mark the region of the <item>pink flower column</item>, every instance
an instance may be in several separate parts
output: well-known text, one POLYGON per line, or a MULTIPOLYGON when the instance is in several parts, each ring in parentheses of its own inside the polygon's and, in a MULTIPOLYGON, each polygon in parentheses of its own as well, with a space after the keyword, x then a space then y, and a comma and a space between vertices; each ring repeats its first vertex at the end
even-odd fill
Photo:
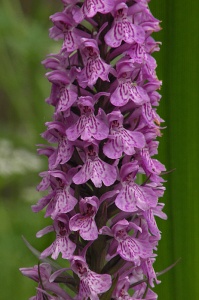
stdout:
POLYGON ((148 6, 148 0, 88 0, 82 1, 62 0, 63 10, 49 17, 54 26, 50 29, 50 37, 55 40, 61 40, 62 44, 59 53, 47 56, 43 63, 48 70, 46 77, 52 85, 50 96, 45 101, 55 109, 52 119, 45 124, 48 129, 41 135, 49 144, 40 145, 38 153, 48 158, 48 169, 39 175, 43 178, 37 188, 47 193, 31 208, 35 213, 45 209, 45 217, 49 218, 50 225, 36 233, 38 238, 49 232, 54 232, 54 240, 40 255, 41 262, 50 255, 55 261, 61 253, 63 264, 59 267, 48 260, 49 265, 42 263, 37 267, 21 269, 22 274, 38 282, 37 296, 31 299, 120 300, 135 299, 158 299, 152 288, 159 283, 153 265, 157 255, 158 242, 162 238, 155 217, 166 219, 166 215, 162 211, 164 204, 158 201, 164 195, 163 177, 165 167, 154 157, 158 152, 158 144, 157 137, 161 136, 161 118, 156 111, 161 97, 158 91, 162 85, 156 74, 156 61, 152 56, 153 52, 159 50, 159 44, 151 37, 152 33, 160 30, 159 21, 152 15, 148 6), (47 277, 45 267, 50 270, 47 277))

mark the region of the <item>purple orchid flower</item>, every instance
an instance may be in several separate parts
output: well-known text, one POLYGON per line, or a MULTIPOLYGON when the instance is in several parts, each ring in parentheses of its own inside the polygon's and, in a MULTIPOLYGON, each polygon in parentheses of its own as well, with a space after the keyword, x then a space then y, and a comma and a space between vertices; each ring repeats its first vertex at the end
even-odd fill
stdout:
POLYGON ((56 240, 46 249, 41 253, 40 257, 41 259, 46 257, 50 255, 53 259, 57 259, 59 253, 62 253, 62 258, 69 259, 71 258, 75 250, 76 246, 69 238, 69 232, 70 234, 69 227, 69 221, 67 216, 63 214, 61 214, 54 220, 54 224, 46 227, 38 232, 37 231, 36 237, 41 237, 46 234, 50 232, 55 231, 56 233, 56 240))
POLYGON ((108 118, 110 126, 110 133, 108 137, 108 140, 104 146, 103 149, 104 154, 108 157, 114 159, 120 158, 121 157, 123 152, 128 155, 132 155, 136 152, 135 148, 143 148, 145 144, 145 140, 143 134, 139 132, 126 130, 123 126, 123 116, 120 111, 113 111, 112 113, 108 114, 108 118))
POLYGON ((122 166, 120 174, 121 175, 122 183, 122 187, 120 191, 115 200, 115 205, 123 211, 127 211, 135 212, 140 210, 144 211, 156 206, 158 197, 151 187, 141 186, 136 183, 135 182, 135 176, 137 172, 137 168, 135 164, 131 163, 127 163, 122 166))
POLYGON ((70 11, 65 11, 63 12, 55 13, 54 15, 50 17, 55 26, 50 29, 50 37, 56 40, 60 39, 60 38, 64 39, 63 45, 62 46, 62 50, 65 51, 70 52, 75 51, 79 47, 82 36, 89 38, 89 35, 87 34, 83 31, 76 29, 76 23, 71 15, 70 11))
POLYGON ((78 295, 76 299, 78 300, 82 300, 82 299, 86 300, 90 298, 92 300, 99 300, 99 296, 98 295, 103 293, 110 289, 112 280, 111 281, 111 276, 107 274, 98 274, 90 270, 84 258, 80 256, 73 256, 73 258, 71 261, 71 267, 73 271, 77 274, 80 280, 79 294, 78 295))
POLYGON ((93 196, 94 197, 87 197, 83 199, 81 199, 79 203, 80 209, 80 213, 79 213, 75 215, 71 218, 69 223, 69 227, 71 231, 79 231, 80 236, 85 240, 94 240, 98 238, 98 230, 94 219, 96 214, 99 207, 99 200, 97 197, 93 196))
POLYGON ((111 0, 104 1, 102 0, 85 0, 85 1, 82 6, 78 11, 74 13, 73 17, 76 22, 79 23, 86 17, 89 18, 91 18, 96 15, 97 12, 99 12, 103 14, 106 14, 112 11, 114 4, 115 1, 111 0))
POLYGON ((86 97, 79 97, 77 103, 81 113, 81 115, 77 122, 71 126, 66 130, 66 134, 68 138, 71 141, 75 141, 81 135, 81 139, 86 141, 90 140, 94 138, 97 140, 102 140, 106 138, 107 138, 109 131, 108 125, 106 123, 106 116, 103 110, 99 109, 98 114, 99 115, 95 116, 94 111, 94 105, 95 99, 98 97, 93 98, 89 96, 84 96, 86 97))
POLYGON ((112 94, 110 100, 113 105, 121 107, 128 103, 129 100, 134 101, 132 102, 136 105, 141 105, 145 103, 150 101, 149 97, 147 93, 144 89, 144 88, 138 85, 137 84, 135 80, 134 82, 132 76, 134 75, 132 70, 134 69, 133 62, 131 65, 129 61, 121 61, 123 62, 118 62, 116 66, 118 79, 118 86, 112 94))
MULTIPOLYGON (((61 300, 62 299, 71 300, 71 298, 62 288, 61 289, 57 283, 51 283, 49 280, 52 270, 51 265, 47 263, 40 263, 42 264, 29 268, 20 268, 20 270, 23 275, 28 277, 39 283, 38 287, 38 291, 36 297, 31 297, 30 299, 38 300, 42 300, 44 299, 44 295, 46 290, 55 294, 60 298, 57 299, 61 300)), ((50 299, 54 299, 52 295, 50 299)))
POLYGON ((90 178, 93 183, 94 183, 95 187, 101 188, 103 182, 105 186, 110 186, 116 181, 117 177, 117 172, 116 167, 105 162, 100 159, 98 155, 98 146, 93 144, 88 144, 88 145, 85 149, 86 155, 86 159, 85 163, 81 168, 79 172, 73 177, 73 182, 76 184, 81 184, 86 183, 90 178))
POLYGON ((48 102, 52 104, 56 107, 55 110, 55 114, 58 115, 64 111, 66 116, 70 116, 70 111, 69 111, 72 105, 74 104, 78 97, 76 88, 72 83, 71 85, 71 81, 75 79, 75 72, 73 69, 69 72, 65 71, 67 70, 62 70, 58 69, 47 73, 46 75, 48 79, 52 84, 52 94, 48 102))
POLYGON ((118 280, 117 285, 114 291, 113 295, 113 299, 116 300, 130 300, 134 299, 133 296, 131 297, 128 292, 128 291, 130 287, 130 281, 127 275, 126 277, 118 280))
POLYGON ((60 51, 56 54, 51 53, 42 63, 47 70, 46 77, 52 85, 50 95, 45 101, 54 108, 53 119, 46 123, 46 129, 42 136, 49 144, 39 146, 38 153, 46 156, 48 160, 48 170, 40 173, 41 181, 37 187, 37 191, 46 192, 32 208, 35 213, 45 209, 45 217, 49 217, 52 223, 37 233, 38 238, 50 232, 55 232, 55 239, 40 255, 40 259, 48 261, 55 272, 51 275, 51 266, 46 264, 41 264, 32 268, 22 268, 21 273, 38 282, 37 293, 31 300, 97 300, 101 299, 128 300, 156 300, 157 296, 151 289, 160 282, 154 269, 154 264, 161 233, 157 225, 156 218, 167 219, 163 210, 164 204, 159 202, 165 191, 163 176, 165 172, 165 166, 154 157, 158 154, 159 142, 156 137, 161 137, 162 120, 157 111, 161 96, 158 91, 163 83, 157 78, 156 70, 157 64, 152 54, 160 49, 160 42, 155 41, 150 34, 160 30, 160 21, 153 17, 148 6, 149 0, 62 0, 63 10, 52 15, 50 19, 53 24, 49 34, 52 39, 62 41, 60 51), (47 257, 51 256, 55 261, 61 252, 62 259, 70 261, 70 268, 61 268, 47 257), (62 289, 64 283, 67 289, 62 289))
POLYGON ((113 255, 108 255, 108 259, 110 259, 116 255, 119 254, 125 261, 129 261, 134 263, 135 266, 139 266, 141 263, 141 259, 146 259, 152 256, 153 256, 152 251, 152 246, 150 242, 145 239, 136 238, 128 235, 128 231, 130 231, 133 227, 137 230, 142 231, 143 230, 131 222, 130 224, 127 220, 123 219, 115 224, 111 229, 105 226, 100 231, 100 233, 105 234, 107 234, 114 237, 115 240, 113 240, 111 245, 109 251, 112 251, 112 248, 116 248, 116 253, 112 254, 113 255), (117 243, 114 242, 117 241, 117 243))
POLYGON ((46 206, 47 206, 45 217, 50 216, 54 219, 61 213, 65 213, 69 212, 74 209, 74 208, 77 203, 77 199, 73 196, 74 192, 70 186, 71 182, 71 176, 73 176, 77 171, 77 170, 73 168, 66 173, 64 173, 60 171, 52 171, 48 172, 48 176, 52 179, 49 180, 49 185, 51 181, 51 183, 52 189, 49 194, 43 197, 39 200, 37 204, 32 206, 32 211, 37 212, 41 210, 46 206))
POLYGON ((58 146, 55 150, 49 157, 49 165, 50 169, 54 169, 60 164, 64 164, 69 161, 72 156, 74 149, 73 144, 68 140, 66 136, 65 131, 66 130, 64 124, 60 122, 49 122, 45 124, 48 126, 48 130, 42 134, 42 137, 49 141, 50 142, 54 143, 58 142, 58 146))
POLYGON ((120 46, 122 42, 123 41, 124 41, 129 44, 131 44, 135 42, 141 44, 144 42, 145 37, 145 33, 142 27, 140 26, 135 26, 132 22, 132 17, 128 15, 128 7, 124 2, 119 4, 115 7, 114 14, 114 20, 112 28, 111 28, 105 36, 105 41, 109 46, 114 48, 120 46))
POLYGON ((84 64, 84 67, 78 76, 78 81, 80 86, 84 88, 88 85, 89 87, 93 87, 93 85, 97 82, 98 78, 100 78, 104 81, 109 81, 109 80, 108 76, 112 68, 111 66, 103 61, 100 56, 100 52, 97 43, 97 41, 93 39, 88 39, 82 38, 81 42, 80 51, 82 55, 82 59, 84 64))

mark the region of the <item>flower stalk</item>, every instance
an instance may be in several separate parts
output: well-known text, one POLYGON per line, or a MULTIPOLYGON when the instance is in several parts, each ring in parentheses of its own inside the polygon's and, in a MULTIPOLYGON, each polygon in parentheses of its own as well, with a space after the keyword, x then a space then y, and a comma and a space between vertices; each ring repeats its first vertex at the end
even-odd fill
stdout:
POLYGON ((20 268, 22 274, 38 282, 37 295, 31 299, 121 300, 158 299, 152 288, 159 282, 153 267, 157 255, 156 251, 161 235, 156 223, 155 216, 166 219, 166 215, 162 211, 164 204, 159 202, 159 198, 163 196, 164 190, 162 175, 166 168, 154 157, 158 152, 157 136, 161 136, 161 119, 156 110, 161 97, 158 91, 162 85, 156 74, 156 62, 151 53, 159 50, 159 44, 150 35, 160 30, 160 21, 153 17, 148 6, 148 0, 88 0, 82 1, 62 0, 64 10, 49 17, 53 23, 50 33, 50 38, 63 41, 59 54, 51 54, 42 62, 48 70, 46 76, 52 85, 50 97, 45 101, 54 108, 53 120, 46 123, 47 130, 41 135, 49 144, 40 146, 37 153, 47 156, 50 168, 39 175, 43 178, 36 189, 48 192, 31 208, 36 213, 46 208, 45 217, 52 219, 51 224, 37 233, 38 239, 49 232, 55 231, 55 241, 39 255, 42 261, 51 256, 55 261, 60 254, 63 259, 63 268, 56 269, 49 263, 44 262, 32 268, 20 268), (66 261, 70 262, 70 267, 66 268, 66 261))

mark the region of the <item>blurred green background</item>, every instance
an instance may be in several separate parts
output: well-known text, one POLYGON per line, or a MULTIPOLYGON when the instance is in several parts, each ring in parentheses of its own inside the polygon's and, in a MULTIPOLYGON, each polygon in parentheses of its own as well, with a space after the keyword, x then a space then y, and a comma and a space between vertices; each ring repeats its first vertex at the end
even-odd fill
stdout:
MULTIPOLYGON (((34 190, 39 181, 37 173, 47 168, 46 158, 37 157, 35 144, 42 143, 40 133, 45 130, 44 123, 51 120, 52 109, 43 100, 48 97, 50 90, 50 85, 44 77, 45 71, 40 62, 49 53, 58 53, 58 44, 48 38, 48 29, 51 25, 48 16, 62 9, 61 1, 55 0, 1 0, 0 9, 0 123, 0 252, 0 267, 1 299, 6 300, 11 299, 24 300, 35 294, 35 284, 21 275, 17 268, 37 265, 37 260, 26 247, 21 238, 22 233, 37 249, 42 250, 50 243, 50 236, 37 241, 35 234, 38 230, 49 224, 49 220, 43 219, 43 213, 36 214, 32 213, 30 206, 38 200, 40 195, 34 190)), ((173 263, 181 256, 181 260, 176 267, 161 277, 162 283, 156 288, 160 300, 170 299, 175 300, 199 299, 199 290, 197 284, 199 277, 198 273, 199 261, 199 191, 198 175, 199 159, 199 86, 198 79, 199 61, 198 57, 199 49, 199 1, 190 2, 183 0, 151 0, 150 7, 154 16, 161 20, 163 29, 160 33, 154 34, 154 38, 162 42, 161 51, 155 55, 158 62, 157 74, 163 81, 161 105, 159 111, 167 126, 160 141, 159 159, 165 164, 168 170, 176 168, 175 172, 167 175, 166 191, 164 200, 166 204, 165 211, 168 215, 168 220, 158 222, 162 232, 162 240, 159 247, 156 270, 160 271, 173 263)))

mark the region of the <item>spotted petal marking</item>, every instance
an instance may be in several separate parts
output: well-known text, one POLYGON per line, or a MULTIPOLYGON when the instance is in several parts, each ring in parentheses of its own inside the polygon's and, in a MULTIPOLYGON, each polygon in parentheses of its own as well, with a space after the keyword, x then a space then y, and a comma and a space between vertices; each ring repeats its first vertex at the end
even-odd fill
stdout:
POLYGON ((154 210, 150 209, 146 211, 143 214, 147 222, 150 232, 155 236, 159 238, 161 237, 160 230, 159 230, 154 216, 153 211, 154 210))
POLYGON ((140 258, 146 259, 146 258, 150 257, 152 253, 152 249, 149 243, 145 242, 146 241, 141 241, 135 238, 133 238, 129 236, 127 236, 124 240, 120 242, 117 249, 117 253, 125 260, 127 261, 131 261, 135 263, 135 265, 140 265, 140 258))
POLYGON ((54 205, 53 205, 54 207, 51 217, 54 219, 58 214, 65 213, 69 212, 74 209, 74 208, 77 203, 77 199, 72 196, 69 191, 69 187, 67 187, 63 189, 57 189, 56 194, 53 201, 54 205))
POLYGON ((147 197, 148 197, 146 193, 142 190, 140 186, 134 183, 132 184, 124 183, 123 187, 120 192, 116 198, 115 203, 117 207, 123 211, 128 212, 134 212, 139 210, 140 209, 145 211, 145 210, 149 209, 149 206, 147 197))
POLYGON ((110 100, 112 104, 118 107, 124 106, 124 105, 128 103, 130 97, 129 95, 130 91, 130 87, 128 83, 127 82, 123 82, 119 84, 119 85, 116 89, 112 94, 110 100))
POLYGON ((133 84, 131 80, 126 80, 125 82, 121 82, 114 92, 112 94, 110 100, 112 104, 119 107, 127 104, 129 100, 133 101, 136 105, 141 105, 150 100, 148 95, 146 91, 141 87, 133 84))
POLYGON ((147 123, 149 127, 155 127, 154 121, 155 117, 154 119, 154 113, 151 105, 150 102, 146 102, 148 103, 144 103, 142 107, 142 115, 147 123))
POLYGON ((147 171, 151 173, 158 174, 162 173, 161 172, 161 171, 165 171, 165 166, 158 161, 159 160, 153 159, 151 158, 149 152, 147 148, 143 148, 140 152, 140 154, 142 158, 142 167, 147 171))
POLYGON ((58 146, 57 150, 50 156, 49 161, 49 165, 50 169, 53 169, 57 167, 59 163, 60 164, 64 164, 69 161, 72 156, 74 148, 70 141, 65 137, 63 137, 59 139, 58 146))
POLYGON ((79 294, 82 298, 80 299, 85 299, 82 297, 90 297, 91 300, 97 300, 99 299, 98 294, 100 294, 106 292, 111 286, 111 276, 107 274, 98 274, 88 269, 87 276, 81 279, 80 282, 80 287, 79 294))
POLYGON ((105 14, 112 11, 112 10, 114 6, 114 1, 110 0, 102 1, 104 0, 88 0, 84 1, 82 8, 77 11, 74 15, 74 18, 77 23, 79 23, 86 17, 84 16, 91 18, 98 12, 105 14))
POLYGON ((145 140, 143 134, 139 132, 132 132, 121 127, 118 131, 114 131, 113 135, 111 137, 104 146, 103 151, 106 156, 112 159, 116 159, 121 157, 123 152, 124 152, 128 155, 132 155, 136 152, 135 151, 134 147, 138 148, 142 148, 145 144, 145 140))
POLYGON ((64 39, 62 47, 62 49, 68 51, 66 52, 71 52, 77 49, 78 47, 77 38, 73 32, 73 30, 72 29, 68 29, 64 31, 64 39))
POLYGON ((81 86, 83 81, 87 82, 88 86, 92 86, 96 83, 98 78, 100 77, 103 81, 109 81, 108 76, 110 68, 110 66, 102 61, 99 57, 95 59, 89 58, 88 57, 87 63, 85 67, 80 74, 79 79, 79 83, 81 86))
POLYGON ((145 37, 145 33, 141 26, 137 26, 132 24, 126 17, 123 18, 118 20, 116 19, 113 24, 112 28, 109 30, 105 36, 105 42, 111 47, 115 48, 120 46, 122 42, 123 41, 124 41, 129 44, 133 44, 135 42, 142 44, 144 41, 145 37))
POLYGON ((71 258, 75 250, 76 246, 67 236, 61 237, 63 236, 57 236, 56 240, 46 249, 41 253, 40 258, 42 259, 50 255, 55 261, 58 257, 59 253, 62 253, 62 258, 69 259, 71 258))
POLYGON ((81 139, 84 140, 88 140, 92 137, 93 137, 98 140, 102 140, 106 138, 107 138, 109 129, 108 128, 105 124, 104 122, 99 119, 98 119, 93 113, 88 116, 84 115, 84 114, 80 116, 80 117, 76 123, 67 129, 66 133, 69 140, 74 141, 81 135, 81 139))
POLYGON ((102 186, 102 182, 103 182, 105 186, 109 186, 113 184, 115 181, 117 177, 117 172, 115 167, 104 162, 98 158, 94 159, 96 160, 87 160, 87 161, 82 167, 78 173, 73 177, 73 182, 76 184, 82 184, 86 182, 90 179, 94 184, 98 188, 102 186))
POLYGON ((75 102, 77 99, 77 94, 68 87, 62 87, 60 90, 60 94, 59 101, 57 105, 56 110, 57 113, 68 110, 75 102))
POLYGON ((71 218, 69 224, 70 230, 73 231, 79 231, 80 236, 85 240, 94 240, 98 238, 98 230, 95 222, 92 217, 86 215, 84 216, 80 214, 77 214, 71 218))

